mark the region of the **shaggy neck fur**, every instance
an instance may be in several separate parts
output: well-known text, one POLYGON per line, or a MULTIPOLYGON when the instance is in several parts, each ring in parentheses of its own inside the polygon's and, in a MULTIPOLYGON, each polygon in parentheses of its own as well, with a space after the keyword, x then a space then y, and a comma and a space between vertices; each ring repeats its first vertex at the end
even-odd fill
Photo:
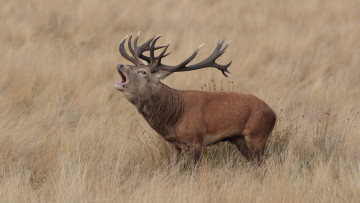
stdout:
POLYGON ((180 91, 170 88, 163 83, 159 82, 156 86, 146 98, 142 97, 138 97, 138 101, 134 104, 138 109, 138 110, 143 116, 147 121, 151 127, 161 135, 165 137, 168 133, 168 128, 174 126, 183 113, 185 103, 180 91))

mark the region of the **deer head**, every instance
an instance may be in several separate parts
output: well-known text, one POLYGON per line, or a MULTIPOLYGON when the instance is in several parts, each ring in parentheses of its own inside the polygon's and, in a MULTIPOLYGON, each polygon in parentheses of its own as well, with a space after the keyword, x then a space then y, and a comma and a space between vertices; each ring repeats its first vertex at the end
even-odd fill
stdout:
POLYGON ((199 46, 191 56, 176 66, 169 66, 161 63, 161 59, 171 54, 166 52, 170 44, 156 47, 155 45, 157 41, 161 36, 153 37, 140 46, 137 46, 137 44, 140 32, 139 32, 135 39, 132 48, 132 35, 130 34, 128 42, 128 48, 132 55, 129 55, 125 50, 124 44, 128 36, 125 37, 121 42, 119 46, 119 51, 122 56, 134 64, 134 65, 117 64, 117 70, 122 80, 122 81, 115 83, 115 87, 126 95, 129 96, 136 96, 143 95, 150 92, 160 81, 175 72, 190 71, 208 67, 218 68, 223 74, 226 78, 228 76, 224 72, 231 73, 226 69, 231 65, 231 61, 225 65, 216 64, 215 60, 225 52, 230 42, 228 43, 222 48, 224 41, 218 43, 213 53, 209 57, 202 61, 193 65, 188 65, 195 57, 200 49, 203 45, 199 46), (161 53, 157 56, 154 56, 154 50, 163 49, 161 53), (150 51, 150 56, 143 55, 145 51, 150 51), (143 60, 148 63, 144 65, 143 60))

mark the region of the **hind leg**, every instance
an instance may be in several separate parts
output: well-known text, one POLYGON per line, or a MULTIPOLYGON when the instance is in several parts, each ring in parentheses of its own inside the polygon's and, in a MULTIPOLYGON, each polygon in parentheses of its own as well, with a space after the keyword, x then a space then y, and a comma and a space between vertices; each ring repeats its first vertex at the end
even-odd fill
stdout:
POLYGON ((240 137, 232 141, 236 146, 237 148, 245 158, 248 161, 252 161, 253 159, 253 158, 248 147, 247 148, 246 142, 244 136, 240 136, 240 137))
POLYGON ((246 136, 241 136, 233 141, 236 146, 245 158, 249 161, 255 162, 257 165, 261 165, 264 153, 267 140, 270 133, 266 133, 254 135, 248 132, 246 136))
POLYGON ((246 128, 243 130, 242 135, 244 135, 245 142, 254 161, 260 166, 263 161, 263 159, 266 143, 270 134, 274 127, 276 120, 276 116, 274 112, 270 109, 268 109, 261 114, 261 117, 256 118, 251 121, 248 122, 246 128))
POLYGON ((266 141, 262 140, 253 140, 247 139, 245 136, 245 141, 248 148, 253 161, 258 165, 261 165, 263 161, 263 157, 265 149, 266 141))
POLYGON ((251 133, 251 131, 249 129, 246 136, 244 136, 245 142, 247 146, 254 161, 260 166, 263 161, 263 157, 265 149, 266 143, 270 134, 271 130, 262 131, 254 133, 251 133))

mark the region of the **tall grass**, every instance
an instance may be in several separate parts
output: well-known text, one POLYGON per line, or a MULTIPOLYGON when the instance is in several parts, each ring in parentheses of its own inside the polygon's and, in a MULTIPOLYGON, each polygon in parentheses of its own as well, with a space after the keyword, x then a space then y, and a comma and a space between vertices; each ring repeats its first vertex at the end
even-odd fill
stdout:
POLYGON ((0 17, 0 202, 84 202, 88 201, 111 202, 333 202, 358 202, 360 198, 360 143, 359 126, 360 76, 359 3, 353 0, 331 1, 282 1, 278 0, 264 1, 147 1, 83 0, 73 1, 14 0, 1 2, 0 17), (191 173, 189 155, 183 152, 179 165, 173 170, 167 171, 168 157, 163 140, 148 125, 132 106, 112 85, 119 79, 115 71, 116 63, 128 63, 118 54, 117 45, 127 33, 142 31, 140 42, 157 34, 164 34, 161 43, 173 42, 170 48, 173 53, 165 59, 163 63, 176 64, 187 57, 202 43, 206 43, 197 60, 210 54, 219 39, 232 39, 231 47, 218 61, 223 62, 233 59, 230 78, 224 78, 219 71, 210 69, 174 74, 163 82, 176 89, 194 89, 208 91, 234 91, 253 94, 261 98, 276 110, 278 117, 276 125, 267 144, 265 164, 259 168, 247 163, 233 145, 225 143, 209 147, 205 150, 198 178, 191 173))

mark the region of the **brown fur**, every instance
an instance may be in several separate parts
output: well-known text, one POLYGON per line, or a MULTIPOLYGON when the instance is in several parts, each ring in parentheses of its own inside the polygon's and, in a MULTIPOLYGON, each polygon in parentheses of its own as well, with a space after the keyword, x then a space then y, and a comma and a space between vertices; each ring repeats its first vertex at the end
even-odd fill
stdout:
POLYGON ((176 91, 172 89, 161 83, 159 83, 153 92, 149 93, 148 97, 143 98, 139 98, 136 106, 138 110, 143 116, 152 128, 161 135, 165 137, 172 133, 169 132, 178 122, 184 110, 185 105, 183 96, 176 91))

